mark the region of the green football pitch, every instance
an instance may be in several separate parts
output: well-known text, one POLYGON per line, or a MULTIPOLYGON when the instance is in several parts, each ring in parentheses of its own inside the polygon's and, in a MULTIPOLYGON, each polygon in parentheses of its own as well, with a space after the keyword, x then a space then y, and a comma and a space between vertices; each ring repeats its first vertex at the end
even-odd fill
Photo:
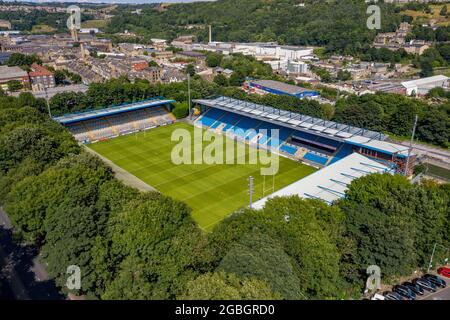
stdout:
MULTIPOLYGON (((260 173, 260 168, 269 165, 255 164, 183 164, 177 165, 172 162, 171 158, 172 148, 179 143, 171 140, 172 131, 180 128, 188 130, 193 136, 194 127, 185 123, 176 123, 146 131, 123 136, 89 145, 89 147, 122 168, 164 194, 188 204, 193 210, 192 215, 202 229, 209 231, 217 223, 237 209, 248 205, 249 200, 247 180, 249 176, 254 176, 254 201, 263 197, 264 180, 260 173)), ((279 170, 274 179, 275 191, 300 179, 312 173, 315 169, 283 157, 279 157, 279 170)), ((267 175, 265 183, 265 196, 273 192, 273 178, 267 175)), ((245 151, 248 155, 248 145, 245 151)), ((204 142, 204 146, 209 143, 204 142)))

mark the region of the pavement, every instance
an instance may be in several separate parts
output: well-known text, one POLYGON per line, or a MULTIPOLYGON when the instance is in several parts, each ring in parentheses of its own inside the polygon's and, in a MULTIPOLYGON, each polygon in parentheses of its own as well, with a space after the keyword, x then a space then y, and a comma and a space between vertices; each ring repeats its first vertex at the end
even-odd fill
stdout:
POLYGON ((6 280, 6 291, 9 291, 5 298, 0 292, 0 296, 4 299, 27 300, 55 300, 64 299, 56 287, 53 280, 50 279, 44 264, 40 263, 39 258, 39 248, 35 246, 18 243, 14 240, 12 226, 9 218, 2 208, 0 208, 0 277, 6 280))

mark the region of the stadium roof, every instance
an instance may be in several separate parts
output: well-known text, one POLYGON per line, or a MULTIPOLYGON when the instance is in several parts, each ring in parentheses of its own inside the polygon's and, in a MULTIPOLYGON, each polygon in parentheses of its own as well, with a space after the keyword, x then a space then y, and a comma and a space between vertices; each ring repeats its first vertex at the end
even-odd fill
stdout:
MULTIPOLYGON (((374 140, 359 136, 356 136, 345 140, 347 143, 358 146, 385 153, 394 154, 402 158, 407 157, 409 153, 409 147, 384 141, 374 140)), ((413 155, 413 153, 410 154, 413 155)))
POLYGON ((217 108, 279 125, 300 131, 309 132, 314 131, 316 135, 322 136, 343 142, 346 139, 357 137, 362 137, 368 140, 374 139, 384 141, 388 136, 382 133, 352 126, 312 117, 298 113, 279 109, 268 106, 261 105, 249 102, 221 96, 214 99, 197 99, 193 101, 202 105, 217 108))
POLYGON ((293 95, 294 95, 307 91, 316 91, 311 89, 307 89, 297 86, 281 82, 272 80, 253 80, 248 82, 253 83, 264 87, 273 89, 293 95))
POLYGON ((324 201, 329 204, 334 201, 345 197, 345 193, 350 183, 356 179, 372 173, 393 173, 391 168, 357 153, 354 153, 296 182, 283 188, 276 192, 254 203, 252 208, 259 209, 263 208, 268 199, 278 196, 288 196, 297 195, 302 198, 319 199, 324 201))
POLYGON ((58 122, 64 124, 68 124, 80 121, 82 121, 105 116, 117 114, 125 112, 132 111, 149 107, 159 106, 175 102, 175 100, 162 99, 158 98, 157 99, 153 98, 153 99, 146 100, 135 103, 131 103, 114 106, 110 107, 78 113, 69 114, 58 117, 54 117, 53 119, 58 122))

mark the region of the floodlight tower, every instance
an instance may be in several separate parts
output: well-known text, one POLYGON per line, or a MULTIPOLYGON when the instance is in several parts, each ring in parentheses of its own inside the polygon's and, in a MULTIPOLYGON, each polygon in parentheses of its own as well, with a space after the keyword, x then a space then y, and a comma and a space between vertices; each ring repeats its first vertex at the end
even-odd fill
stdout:
POLYGON ((253 203, 254 185, 254 179, 251 175, 248 179, 249 184, 248 185, 249 189, 248 194, 249 192, 249 207, 252 208, 253 203))
POLYGON ((418 115, 416 113, 411 137, 410 144, 408 151, 408 155, 407 157, 406 164, 404 172, 405 177, 406 176, 408 176, 408 170, 410 161, 411 153, 411 152, 413 148, 413 143, 415 135, 417 124, 418 119, 418 115))

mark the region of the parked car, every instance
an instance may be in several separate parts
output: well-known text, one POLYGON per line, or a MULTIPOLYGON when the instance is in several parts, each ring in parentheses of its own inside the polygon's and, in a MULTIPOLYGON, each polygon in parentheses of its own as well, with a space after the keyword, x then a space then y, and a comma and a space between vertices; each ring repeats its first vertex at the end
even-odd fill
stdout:
POLYGON ((423 289, 431 292, 435 292, 436 290, 436 286, 428 281, 428 280, 421 278, 413 280, 413 284, 414 283, 418 285, 423 288, 423 289))
POLYGON ((426 274, 425 273, 424 278, 430 281, 434 284, 439 287, 444 288, 447 286, 446 282, 441 278, 435 275, 430 274, 426 274))
POLYGON ((438 269, 438 273, 443 276, 450 278, 450 268, 446 267, 443 267, 438 269))
POLYGON ((424 292, 423 288, 418 285, 411 282, 406 282, 402 284, 407 287, 411 290, 417 295, 423 295, 424 293, 424 292))
POLYGON ((385 300, 402 300, 402 298, 398 296, 398 295, 391 292, 389 292, 384 294, 385 300))
POLYGON ((372 300, 385 300, 385 296, 384 296, 380 294, 376 293, 371 299, 372 300))
POLYGON ((398 285, 393 288, 393 291, 398 294, 407 299, 411 300, 415 300, 416 298, 416 294, 411 290, 407 287, 402 285, 398 285))

